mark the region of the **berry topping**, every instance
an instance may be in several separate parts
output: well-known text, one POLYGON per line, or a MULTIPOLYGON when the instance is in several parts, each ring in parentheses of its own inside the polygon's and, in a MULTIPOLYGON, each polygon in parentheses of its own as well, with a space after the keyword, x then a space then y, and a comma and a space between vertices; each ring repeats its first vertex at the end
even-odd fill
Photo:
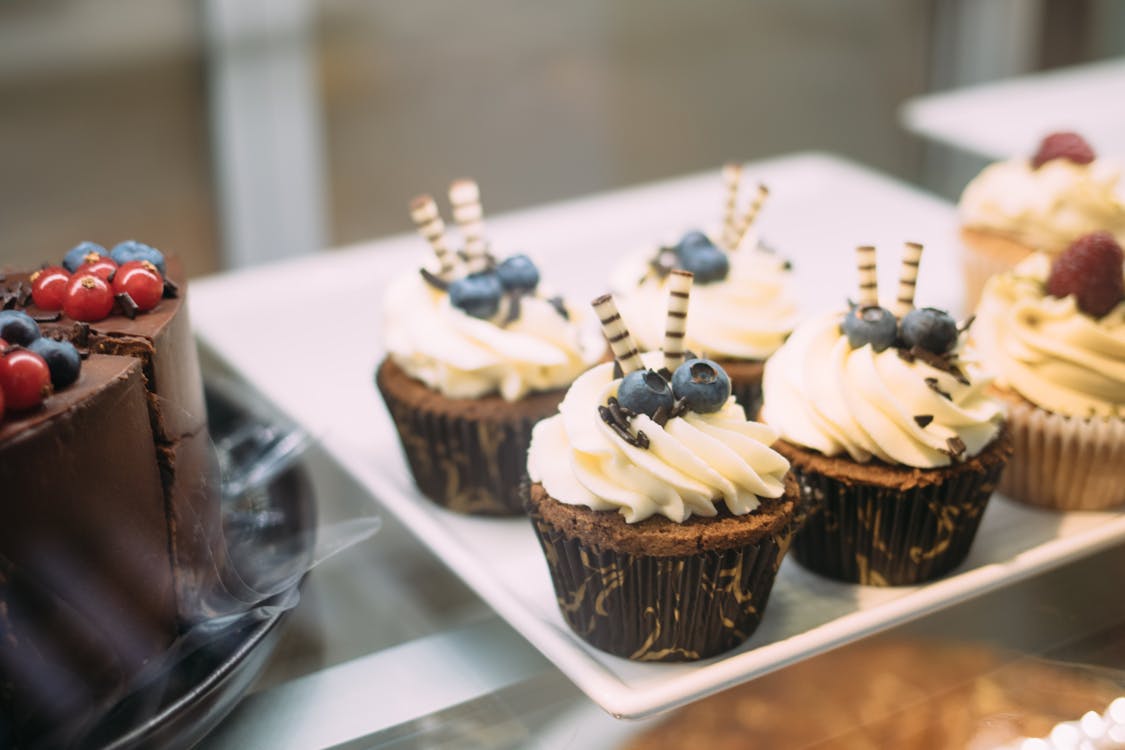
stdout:
POLYGON ((621 407, 653 417, 661 406, 666 412, 671 410, 674 404, 673 392, 667 381, 658 373, 650 369, 632 371, 623 378, 618 388, 617 397, 621 407))
POLYGON ((469 275, 451 282, 448 289, 451 304, 471 316, 483 319, 488 319, 494 316, 498 311, 503 288, 496 273, 488 271, 469 275))
POLYGON ((532 261, 524 254, 509 257, 499 264, 496 270, 499 279, 505 290, 532 291, 537 287, 540 278, 538 270, 532 261))
POLYGON ((897 333, 897 320, 889 310, 878 306, 853 306, 845 316, 841 324, 841 330, 847 337, 852 348, 859 348, 869 343, 876 352, 880 352, 895 344, 897 333))
POLYGON ((1039 149, 1031 161, 1033 168, 1037 169, 1050 160, 1062 158, 1078 164, 1088 164, 1095 160, 1095 155, 1089 144, 1078 134, 1071 132, 1060 132, 1048 135, 1041 143, 1039 149))
POLYGON ((23 346, 28 346, 41 336, 39 325, 30 316, 23 312, 15 310, 2 310, 0 314, 0 337, 9 344, 17 344, 23 346))
POLYGON ((731 384, 728 376, 721 366, 713 361, 704 359, 689 359, 679 366, 672 375, 671 384, 675 398, 684 400, 688 409, 700 413, 709 413, 717 411, 726 403, 731 393, 731 384))
POLYGON ((134 240, 130 240, 117 244, 109 254, 119 266, 131 261, 147 261, 155 266, 162 277, 166 275, 166 265, 164 256, 162 252, 146 244, 134 240))
POLYGON ((709 283, 725 279, 729 272, 729 260, 724 252, 713 244, 706 235, 698 231, 687 232, 675 248, 678 264, 681 268, 693 274, 695 283, 709 283))
POLYGON ((84 263, 87 256, 91 254, 108 257, 109 253, 101 246, 92 242, 82 242, 66 253, 62 263, 63 267, 68 271, 73 273, 80 265, 84 263))
POLYGON ((959 333, 955 319, 944 311, 929 307, 912 309, 901 320, 899 336, 906 348, 918 347, 938 355, 944 354, 953 349, 957 342, 959 333))
POLYGON ((1047 292, 1052 296, 1061 298, 1073 294, 1081 311, 1096 318, 1103 317, 1125 298, 1125 281, 1123 277, 1123 251, 1109 232, 1099 231, 1079 238, 1056 258, 1047 281, 1047 292))
POLYGON ((113 279, 112 288, 115 294, 128 294, 141 312, 153 309, 163 297, 164 281, 155 265, 148 261, 140 260, 138 261, 129 261, 121 265, 113 279))
POLYGON ((29 409, 39 405, 51 392, 51 384, 49 368, 41 356, 27 349, 14 349, 0 358, 0 388, 3 392, 5 403, 8 409, 15 410, 29 409))
POLYGON ((81 358, 76 348, 69 342, 42 337, 31 344, 29 349, 40 356, 47 363, 53 388, 58 390, 70 385, 76 381, 80 373, 81 365, 81 358))
POLYGON ((75 270, 74 275, 93 275, 108 281, 115 272, 118 266, 111 258, 92 253, 87 255, 83 261, 75 270))
POLYGON ((31 282, 32 297, 36 306, 46 311, 56 311, 62 308, 66 287, 70 279, 70 275, 64 268, 57 266, 50 266, 33 272, 30 278, 31 282))
POLYGON ((99 321, 107 317, 113 308, 114 294, 108 282, 98 276, 90 275, 75 275, 71 280, 67 288, 63 311, 69 317, 81 322, 92 322, 99 321))

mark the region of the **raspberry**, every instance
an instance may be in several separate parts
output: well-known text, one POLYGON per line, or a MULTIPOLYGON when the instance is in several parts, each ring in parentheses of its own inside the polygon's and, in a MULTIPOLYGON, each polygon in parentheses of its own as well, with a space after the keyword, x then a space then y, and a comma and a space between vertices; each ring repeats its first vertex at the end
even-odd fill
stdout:
POLYGON ((1079 238, 1060 254, 1053 264, 1047 282, 1047 292, 1053 296, 1061 298, 1072 294, 1076 296, 1078 308, 1083 312, 1096 318, 1104 316, 1125 298, 1125 277, 1123 273, 1125 254, 1109 232, 1099 231, 1079 238))
POLYGON ((1037 169, 1045 163, 1053 159, 1062 158, 1078 164, 1088 164, 1095 160, 1095 154, 1091 147, 1082 136, 1072 132, 1061 132, 1048 135, 1041 143, 1038 151, 1032 159, 1032 167, 1037 169))

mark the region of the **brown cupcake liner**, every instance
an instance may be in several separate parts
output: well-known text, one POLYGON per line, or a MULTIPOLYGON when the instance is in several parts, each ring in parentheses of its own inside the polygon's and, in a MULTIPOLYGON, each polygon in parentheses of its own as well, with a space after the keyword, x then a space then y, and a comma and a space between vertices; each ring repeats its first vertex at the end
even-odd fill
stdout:
POLYGON ((938 578, 962 563, 968 554, 988 502, 1002 472, 1004 462, 996 462, 972 472, 960 472, 939 483, 907 488, 847 482, 796 466, 790 468, 795 473, 808 514, 793 543, 793 555, 801 565, 814 572, 841 581, 880 586, 911 585, 938 578))
POLYGON ((986 283, 991 276, 1008 271, 1033 252, 1034 249, 1005 236, 972 229, 963 229, 961 235, 963 244, 962 261, 964 280, 964 309, 967 314, 973 312, 979 303, 986 283))
POLYGON ((468 413, 451 414, 442 406, 451 400, 436 394, 424 404, 408 403, 400 399, 393 388, 388 388, 382 377, 377 377, 377 384, 398 432, 405 455, 419 490, 432 501, 450 510, 475 515, 522 515, 524 511, 519 488, 526 469, 526 456, 530 445, 532 428, 541 419, 554 413, 563 394, 560 390, 550 409, 544 409, 540 398, 539 411, 529 410, 529 414, 488 415, 468 413))
POLYGON ((1010 404, 1008 421, 1013 440, 1014 454, 999 486, 999 491, 1010 499, 1041 508, 1066 511, 1079 510, 1106 510, 1125 504, 1125 418, 1073 418, 1047 411, 1020 399, 1007 398, 1010 404))
POLYGON ((552 526, 531 509, 530 515, 547 560, 560 610, 569 627, 588 644, 611 654, 633 660, 667 662, 699 660, 733 649, 749 638, 761 621, 779 566, 789 546, 791 531, 765 537, 758 542, 724 550, 702 550, 686 556, 644 556, 595 547, 552 526))

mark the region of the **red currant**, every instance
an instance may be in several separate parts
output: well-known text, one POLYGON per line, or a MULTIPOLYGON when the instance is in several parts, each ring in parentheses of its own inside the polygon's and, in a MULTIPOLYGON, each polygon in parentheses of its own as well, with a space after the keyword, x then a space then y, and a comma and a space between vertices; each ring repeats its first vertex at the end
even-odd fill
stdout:
POLYGON ((114 294, 108 283, 103 279, 94 275, 83 275, 79 273, 73 276, 67 287, 63 310, 67 316, 77 321, 88 322, 100 321, 108 316, 113 308, 114 294))
POLYGON ((50 266, 36 271, 30 276, 33 301, 38 307, 46 311, 56 311, 62 309, 67 285, 70 279, 70 274, 64 268, 57 266, 50 266))
POLYGON ((141 311, 147 311, 152 309, 159 303, 163 296, 164 281, 155 265, 148 261, 138 260, 124 263, 119 267, 112 283, 115 294, 128 293, 141 311))
POLYGON ((6 405, 9 409, 16 410, 28 409, 39 405, 51 393, 50 372, 45 360, 37 354, 27 349, 17 349, 0 358, 0 385, 6 405))
POLYGON ((111 275, 116 271, 117 265, 111 258, 94 253, 90 253, 84 257, 82 264, 75 270, 74 275, 94 275, 104 280, 108 280, 111 275))

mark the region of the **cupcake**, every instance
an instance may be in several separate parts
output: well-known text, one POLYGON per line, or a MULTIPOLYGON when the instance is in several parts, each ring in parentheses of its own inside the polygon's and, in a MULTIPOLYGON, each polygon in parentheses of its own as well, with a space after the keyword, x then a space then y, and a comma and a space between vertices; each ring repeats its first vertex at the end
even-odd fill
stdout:
POLYGON ((803 323, 765 366, 763 420, 782 436, 776 447, 789 461, 810 514, 794 541, 795 559, 812 571, 839 580, 874 585, 909 585, 939 577, 964 561, 1011 447, 1003 425, 1004 406, 987 393, 990 381, 962 350, 963 331, 945 311, 913 308, 913 292, 922 246, 907 244, 895 313, 878 305, 874 247, 859 248, 860 302, 846 311, 824 315, 803 323))
POLYGON ((754 223, 769 192, 764 185, 759 185, 745 212, 737 212, 742 167, 728 163, 722 171, 726 192, 724 220, 720 231, 708 234, 698 230, 689 231, 673 244, 644 250, 624 260, 612 275, 611 283, 623 317, 644 352, 658 349, 661 343, 661 315, 668 292, 670 272, 679 268, 695 274, 686 349, 719 362, 731 378, 735 395, 752 419, 761 403, 761 380, 764 361, 783 343, 796 324, 799 310, 794 296, 790 263, 760 245, 754 223))
MULTIPOLYGON (((746 640, 758 625, 794 528, 797 487, 786 479, 788 461, 769 447, 778 437, 770 427, 747 420, 722 367, 712 360, 686 359, 682 349, 673 345, 641 357, 608 294, 594 303, 618 362, 599 365, 574 381, 556 415, 536 425, 528 458, 527 508, 548 563, 560 611, 570 628, 589 645, 618 656, 643 661, 694 661, 732 649, 746 640)), ((674 270, 667 339, 681 340, 690 286, 690 274, 674 270)))
POLYGON ((1041 507, 1062 510, 1099 510, 1125 504, 1125 284, 1122 249, 1109 232, 1099 232, 1080 238, 1055 259, 1043 253, 1032 255, 1011 271, 992 278, 986 286, 973 329, 974 342, 987 366, 998 374, 993 388, 1009 403, 1009 425, 1015 452, 999 488, 1013 499, 1041 507))
POLYGON ((586 317, 542 285, 536 265, 525 255, 514 255, 501 260, 491 253, 485 239, 477 184, 467 180, 454 182, 449 194, 464 242, 463 250, 454 253, 448 246, 444 225, 432 196, 420 196, 410 206, 413 220, 434 251, 431 264, 391 281, 385 297, 384 331, 387 354, 376 372, 376 383, 399 434, 405 454, 420 492, 440 505, 459 512, 492 515, 511 515, 523 512, 519 491, 533 424, 555 412, 569 384, 604 355, 605 348, 594 325, 583 325, 586 317))
POLYGON ((990 165, 968 184, 961 197, 959 208, 961 218, 966 288, 966 310, 975 309, 987 279, 993 275, 1009 270, 1031 253, 1038 251, 1056 255, 1080 236, 1099 230, 1109 230, 1120 242, 1125 241, 1125 196, 1122 192, 1120 167, 1096 156, 1082 137, 1073 133, 1056 133, 1046 137, 1032 159, 1014 159, 990 165))

